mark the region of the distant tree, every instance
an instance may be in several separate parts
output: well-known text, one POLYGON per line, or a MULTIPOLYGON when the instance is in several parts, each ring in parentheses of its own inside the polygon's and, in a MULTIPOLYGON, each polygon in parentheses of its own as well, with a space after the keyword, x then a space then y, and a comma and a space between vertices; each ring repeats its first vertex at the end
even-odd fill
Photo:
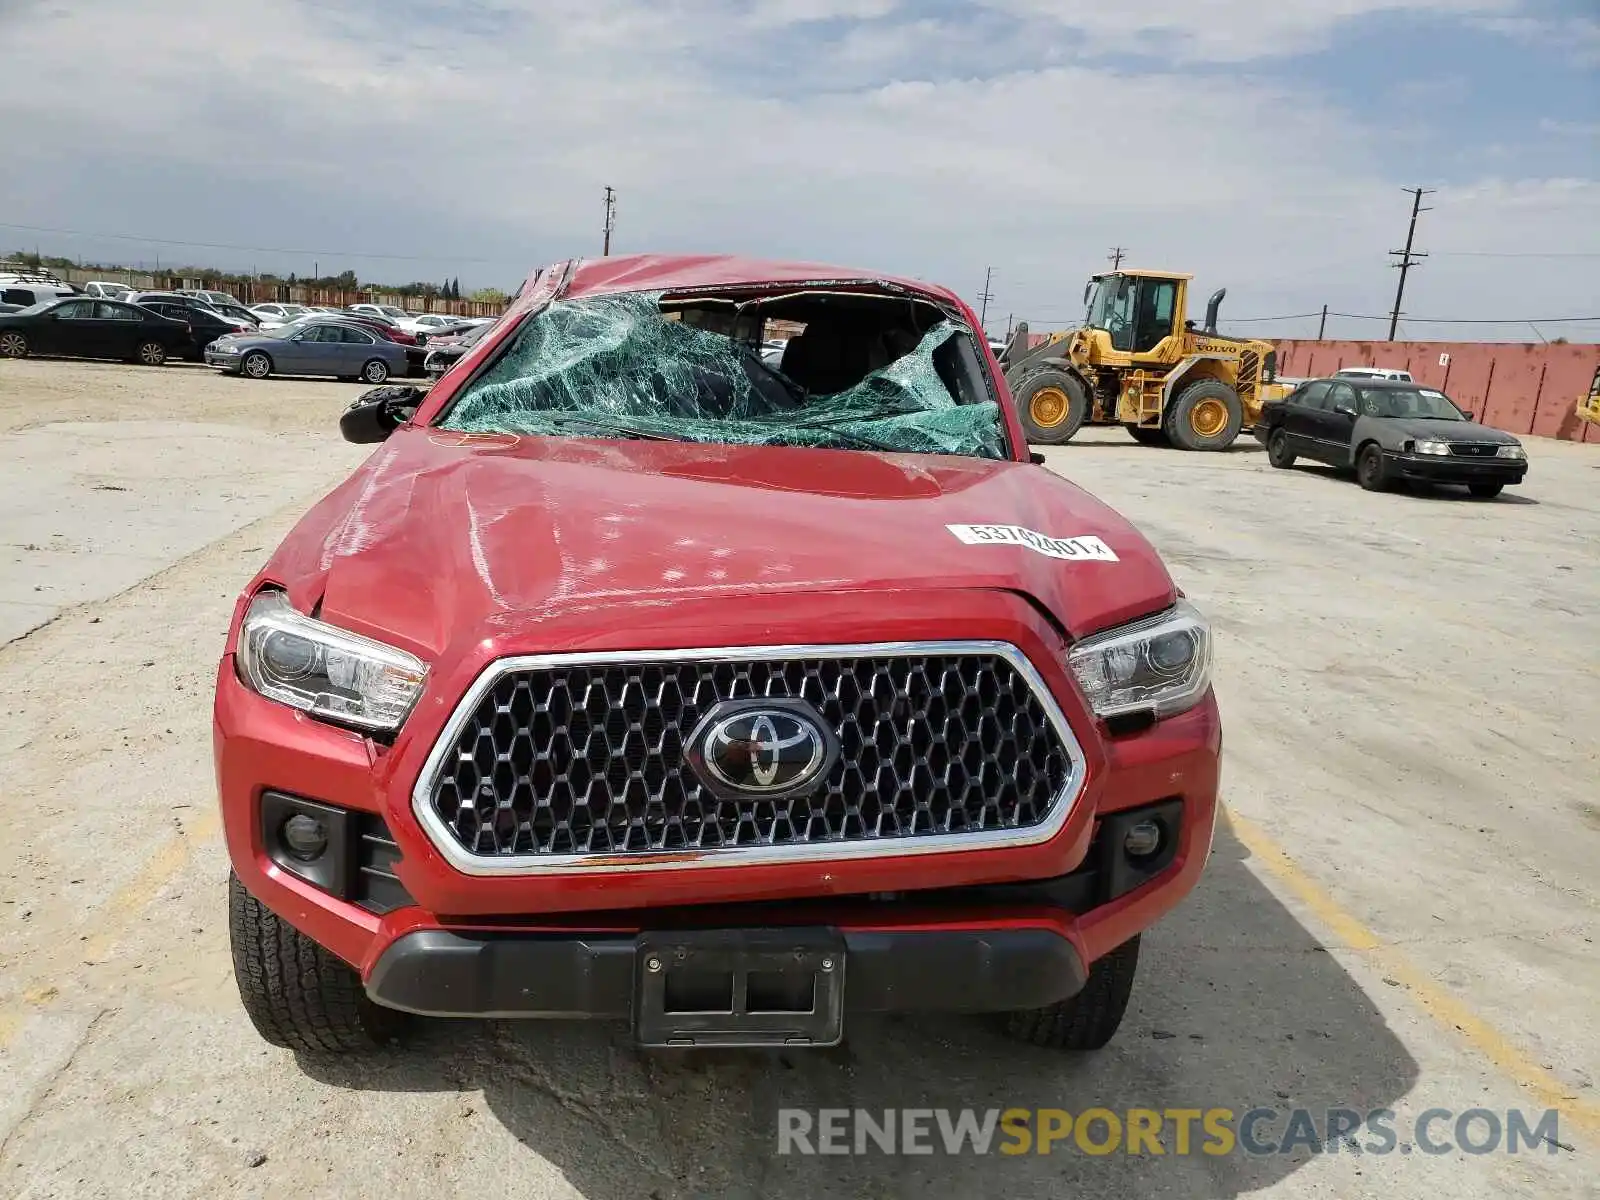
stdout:
POLYGON ((472 291, 467 298, 474 302, 490 304, 504 304, 508 298, 506 293, 494 288, 482 288, 472 291))
POLYGON ((459 276, 452 279, 452 298, 456 300, 461 300, 461 294, 459 276))
POLYGON ((292 271, 287 281, 290 286, 295 286, 297 282, 297 277, 292 271))
POLYGON ((352 291, 360 287, 355 271, 347 270, 334 277, 335 284, 342 289, 352 291))

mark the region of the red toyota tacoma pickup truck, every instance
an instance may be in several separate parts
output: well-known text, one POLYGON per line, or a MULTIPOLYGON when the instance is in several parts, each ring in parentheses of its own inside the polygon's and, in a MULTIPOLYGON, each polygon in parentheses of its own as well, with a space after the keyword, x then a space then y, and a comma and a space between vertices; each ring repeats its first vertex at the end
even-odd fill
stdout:
POLYGON ((356 473, 308 512, 239 599, 216 680, 215 753, 231 868, 229 902, 234 968, 245 1009, 267 1041, 308 1051, 353 1051, 391 1040, 408 1015, 627 1019, 642 1046, 831 1045, 856 1013, 936 1010, 999 1014, 1012 1033, 1037 1044, 1092 1050, 1112 1037, 1128 1004, 1142 931, 1191 891, 1213 839, 1221 740, 1208 631, 1142 535, 1106 506, 1035 462, 972 310, 943 288, 854 270, 717 257, 637 257, 566 263, 538 271, 492 330, 427 393, 400 386, 365 393, 340 419, 347 439, 381 444, 356 473), (764 333, 791 333, 778 363, 762 360, 764 333))

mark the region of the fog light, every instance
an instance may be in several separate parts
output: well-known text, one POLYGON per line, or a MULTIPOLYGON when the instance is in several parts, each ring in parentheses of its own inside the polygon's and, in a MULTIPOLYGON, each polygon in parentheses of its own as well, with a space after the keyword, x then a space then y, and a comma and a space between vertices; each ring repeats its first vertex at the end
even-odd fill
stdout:
POLYGON ((1160 823, 1153 820, 1143 820, 1133 825, 1129 830, 1124 841, 1124 851, 1131 859, 1144 859, 1155 855, 1162 847, 1164 830, 1160 823))
POLYGON ((328 844, 328 831, 322 821, 304 814, 296 814, 285 821, 281 830, 281 836, 284 846, 293 857, 305 862, 313 861, 323 854, 328 844))

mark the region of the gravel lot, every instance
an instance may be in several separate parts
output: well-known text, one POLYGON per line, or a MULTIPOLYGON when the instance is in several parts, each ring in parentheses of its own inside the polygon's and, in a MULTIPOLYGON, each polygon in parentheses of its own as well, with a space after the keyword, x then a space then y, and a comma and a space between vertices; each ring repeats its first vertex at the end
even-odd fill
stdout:
POLYGON ((1142 526, 1218 631, 1217 687, 1227 719, 1226 827, 1197 896, 1150 935, 1129 1019, 1110 1050, 1084 1059, 1028 1052, 971 1020, 856 1022, 848 1047, 812 1055, 641 1056, 613 1026, 428 1023, 407 1049, 356 1062, 299 1058, 261 1043, 239 1009, 230 973, 210 752, 210 682, 234 596, 297 515, 363 457, 337 438, 336 414, 361 389, 336 383, 227 380, 207 370, 0 361, 0 821, 0 1196, 659 1197, 1037 1198, 1071 1196, 1597 1197, 1600 828, 1600 447, 1530 441, 1531 482, 1486 505, 1453 493, 1372 496, 1321 468, 1273 472, 1253 444, 1215 457, 1142 449, 1114 430, 1050 452, 1050 465, 1111 501, 1142 526), (1563 1109, 1559 1145, 1520 1155, 1093 1156, 777 1158, 778 1108, 865 1107, 1392 1107, 1400 1129, 1426 1108, 1563 1109))

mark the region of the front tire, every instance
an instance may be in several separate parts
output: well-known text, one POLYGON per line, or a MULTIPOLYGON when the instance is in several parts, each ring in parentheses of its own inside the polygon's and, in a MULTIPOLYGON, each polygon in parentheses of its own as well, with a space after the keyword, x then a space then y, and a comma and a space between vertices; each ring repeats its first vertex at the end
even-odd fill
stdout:
POLYGON ((1233 443, 1242 428, 1243 408, 1235 390, 1217 380, 1206 379, 1194 382, 1183 389, 1167 411, 1164 426, 1173 444, 1184 450, 1197 451, 1223 451, 1233 443))
POLYGON ((1087 389, 1078 379, 1060 370, 1046 369, 1030 375, 1019 384, 1015 399, 1025 434, 1031 443, 1047 445, 1061 444, 1070 440, 1083 425, 1088 416, 1089 398, 1087 389))
POLYGON ((27 357, 29 353, 29 345, 25 334, 16 330, 7 330, 0 333, 0 357, 19 359, 27 357))
POLYGON ((362 369, 361 376, 367 383, 374 385, 381 385, 389 379, 389 368, 385 362, 379 359, 368 360, 362 369))
POLYGON ((376 1005, 367 997, 357 971, 288 924, 250 895, 235 875, 230 873, 228 892, 230 940, 236 981, 244 1008, 260 1035, 271 1044, 302 1052, 343 1053, 369 1051, 393 1041, 404 1029, 405 1014, 376 1005))
POLYGON ((1297 459, 1285 431, 1280 428, 1273 431, 1269 437, 1267 448, 1269 462, 1272 467, 1280 469, 1289 469, 1293 467, 1297 459))
POLYGON ((1095 963, 1083 988, 1079 993, 1048 1007, 1007 1014, 1005 1030, 1013 1038, 1040 1047, 1080 1051, 1098 1050, 1109 1042, 1119 1028, 1128 1004, 1137 968, 1140 938, 1137 934, 1095 963))
POLYGON ((1469 492, 1474 498, 1487 500, 1497 497, 1503 489, 1504 484, 1468 484, 1469 492))
POLYGON ((272 364, 268 355, 260 351, 250 352, 242 361, 240 368, 242 374, 254 379, 265 379, 271 374, 272 364))
POLYGON ((1389 470, 1381 449, 1376 443, 1369 443, 1363 447, 1358 455, 1356 469, 1358 483, 1365 490, 1376 492, 1388 491, 1390 484, 1389 470))
POLYGON ((157 367, 165 365, 167 358, 166 346, 157 341, 149 340, 139 344, 136 353, 136 360, 143 365, 157 367))

